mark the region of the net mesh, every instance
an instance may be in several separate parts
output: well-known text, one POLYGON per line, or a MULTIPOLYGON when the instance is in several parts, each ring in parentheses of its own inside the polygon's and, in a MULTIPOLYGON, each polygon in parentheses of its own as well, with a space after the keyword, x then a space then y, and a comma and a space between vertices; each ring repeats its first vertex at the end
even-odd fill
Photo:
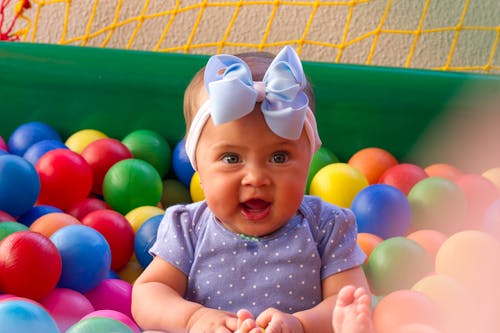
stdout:
POLYGON ((20 3, 2 0, 2 5, 10 19, 0 21, 4 36, 10 22, 17 21, 10 34, 11 39, 17 38, 21 41, 146 50, 165 52, 210 54, 221 53, 235 53, 254 50, 275 52, 284 45, 293 45, 304 60, 420 68, 453 71, 470 71, 488 73, 500 73, 500 56, 497 52, 500 35, 500 0, 347 0, 343 1, 255 0, 60 0, 30 0, 31 8, 19 11, 20 3))

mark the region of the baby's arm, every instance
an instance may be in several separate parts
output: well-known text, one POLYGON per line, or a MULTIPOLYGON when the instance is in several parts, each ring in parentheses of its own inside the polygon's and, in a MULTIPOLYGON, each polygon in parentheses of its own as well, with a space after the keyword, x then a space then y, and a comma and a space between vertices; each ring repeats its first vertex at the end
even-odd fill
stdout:
POLYGON ((180 332, 195 331, 193 332, 203 331, 210 332, 218 329, 223 333, 225 328, 227 332, 235 332, 237 323, 236 315, 230 313, 207 308, 197 303, 185 300, 184 296, 187 286, 187 276, 174 266, 159 257, 155 257, 145 270, 134 283, 132 297, 132 313, 136 321, 142 329, 180 332))

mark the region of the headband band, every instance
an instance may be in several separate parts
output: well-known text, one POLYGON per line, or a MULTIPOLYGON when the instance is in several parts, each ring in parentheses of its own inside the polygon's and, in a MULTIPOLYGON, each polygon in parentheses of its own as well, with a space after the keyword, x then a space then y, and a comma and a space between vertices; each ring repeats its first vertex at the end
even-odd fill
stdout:
POLYGON ((253 82, 250 69, 247 64, 237 57, 230 55, 220 55, 212 56, 207 63, 204 75, 205 85, 210 98, 200 108, 194 117, 187 136, 185 146, 186 152, 194 169, 197 170, 195 154, 197 144, 203 128, 209 116, 216 125, 238 119, 252 112, 257 102, 261 102, 261 110, 267 125, 275 134, 286 139, 295 140, 299 138, 303 128, 309 140, 311 149, 311 157, 319 148, 321 144, 314 115, 308 105, 309 101, 303 90, 307 83, 300 60, 292 47, 286 46, 276 57, 270 65, 265 74, 262 82, 253 82))

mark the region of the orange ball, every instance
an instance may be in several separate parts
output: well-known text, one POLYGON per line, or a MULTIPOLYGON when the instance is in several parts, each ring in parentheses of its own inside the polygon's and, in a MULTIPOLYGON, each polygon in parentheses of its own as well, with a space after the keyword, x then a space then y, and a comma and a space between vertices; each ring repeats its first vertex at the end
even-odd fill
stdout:
POLYGON ((391 332, 398 327, 408 324, 417 323, 428 325, 437 328, 442 328, 442 316, 440 308, 435 303, 422 293, 407 289, 401 289, 392 292, 383 297, 377 304, 373 312, 373 322, 375 331, 380 333, 391 332))
POLYGON ((382 242, 383 240, 382 238, 374 234, 360 232, 362 233, 358 233, 357 238, 357 242, 358 244, 364 252, 366 254, 367 258, 364 262, 367 262, 368 258, 373 250, 376 246, 382 242))
POLYGON ((360 150, 353 154, 349 160, 348 164, 360 170, 366 177, 370 185, 371 184, 375 184, 383 173, 389 168, 399 163, 396 158, 389 152, 381 148, 373 147, 369 147, 360 150))
POLYGON ((430 165, 423 169, 429 175, 429 177, 441 177, 446 178, 450 180, 454 180, 458 178, 458 177, 462 175, 462 171, 454 166, 450 164, 444 163, 436 163, 430 165))
POLYGON ((431 256, 434 262, 437 252, 442 244, 447 238, 446 234, 436 230, 430 229, 423 229, 412 232, 405 237, 416 242, 424 248, 431 256))
POLYGON ((56 231, 68 225, 81 224, 81 222, 70 214, 57 212, 46 214, 41 216, 32 223, 29 228, 31 231, 38 232, 49 238, 56 231))

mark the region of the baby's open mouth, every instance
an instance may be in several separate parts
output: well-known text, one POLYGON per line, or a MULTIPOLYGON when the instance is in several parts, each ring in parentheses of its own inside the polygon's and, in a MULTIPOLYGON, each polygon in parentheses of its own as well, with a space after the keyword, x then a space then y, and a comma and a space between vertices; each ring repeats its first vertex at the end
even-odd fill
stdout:
POLYGON ((265 218, 270 212, 271 207, 271 203, 261 199, 250 199, 240 204, 241 209, 241 213, 242 213, 244 217, 250 220, 257 220, 265 218))

